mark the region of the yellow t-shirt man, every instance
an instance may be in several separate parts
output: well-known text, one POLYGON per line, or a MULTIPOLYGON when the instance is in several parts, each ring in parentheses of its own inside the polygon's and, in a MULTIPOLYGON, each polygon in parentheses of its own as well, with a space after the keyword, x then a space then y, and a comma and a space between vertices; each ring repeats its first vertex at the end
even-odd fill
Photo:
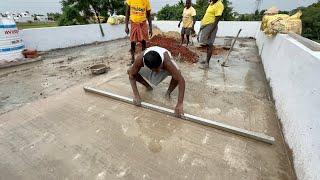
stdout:
POLYGON ((129 7, 130 5, 130 20, 134 23, 140 23, 147 20, 146 16, 146 12, 150 10, 151 10, 150 1, 148 0, 127 0, 126 2, 129 7))
POLYGON ((192 28, 193 26, 193 19, 195 15, 196 17, 196 11, 191 5, 191 8, 190 6, 188 10, 186 7, 185 7, 183 11, 183 28, 192 28))
POLYGON ((214 3, 210 3, 203 18, 201 22, 202 27, 203 26, 214 23, 215 22, 215 18, 218 16, 222 16, 222 14, 224 10, 224 6, 221 0, 218 0, 217 2, 213 4, 214 3))

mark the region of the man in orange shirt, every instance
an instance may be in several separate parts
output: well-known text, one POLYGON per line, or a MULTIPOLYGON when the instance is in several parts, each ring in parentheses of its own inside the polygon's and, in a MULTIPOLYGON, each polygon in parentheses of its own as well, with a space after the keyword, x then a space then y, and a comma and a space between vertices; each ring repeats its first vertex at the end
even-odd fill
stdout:
POLYGON ((130 38, 131 44, 131 48, 130 50, 132 59, 130 65, 134 63, 135 57, 136 43, 141 42, 143 52, 146 48, 146 41, 149 40, 148 33, 148 27, 146 22, 148 19, 149 31, 149 35, 152 36, 152 27, 151 10, 150 1, 148 0, 126 0, 126 22, 125 31, 128 35, 129 33, 129 29, 128 25, 130 19, 131 27, 130 38))

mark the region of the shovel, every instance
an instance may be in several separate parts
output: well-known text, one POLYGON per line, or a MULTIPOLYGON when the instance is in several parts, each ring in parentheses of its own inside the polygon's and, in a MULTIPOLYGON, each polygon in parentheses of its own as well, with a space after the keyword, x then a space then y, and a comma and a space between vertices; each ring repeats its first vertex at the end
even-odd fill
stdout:
POLYGON ((228 67, 226 64, 229 59, 229 55, 230 55, 237 40, 241 31, 243 30, 241 29, 240 29, 237 35, 234 40, 230 49, 228 52, 228 53, 225 57, 223 62, 222 62, 221 66, 226 67, 228 67))

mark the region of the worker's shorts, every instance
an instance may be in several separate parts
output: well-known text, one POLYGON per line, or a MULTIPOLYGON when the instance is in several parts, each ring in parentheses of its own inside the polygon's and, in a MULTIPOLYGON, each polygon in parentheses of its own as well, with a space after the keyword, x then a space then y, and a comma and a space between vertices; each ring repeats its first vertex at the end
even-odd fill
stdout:
POLYGON ((147 80, 147 81, 155 86, 156 86, 164 80, 169 76, 172 76, 166 71, 162 70, 159 72, 155 72, 150 69, 146 67, 142 67, 139 72, 140 75, 147 80))
POLYGON ((193 30, 192 28, 184 28, 184 26, 181 30, 181 34, 184 35, 184 34, 187 35, 191 35, 193 30))
POLYGON ((215 40, 218 29, 218 25, 215 29, 212 28, 214 28, 213 24, 207 24, 209 25, 205 25, 201 31, 199 35, 200 36, 199 41, 200 44, 209 45, 213 45, 213 44, 215 40), (210 34, 208 33, 213 32, 210 34))

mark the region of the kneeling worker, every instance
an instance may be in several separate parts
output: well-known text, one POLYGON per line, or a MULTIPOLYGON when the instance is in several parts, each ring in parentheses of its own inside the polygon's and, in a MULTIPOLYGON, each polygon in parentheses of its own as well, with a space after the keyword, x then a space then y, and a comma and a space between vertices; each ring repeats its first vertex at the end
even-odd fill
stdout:
POLYGON ((137 57, 132 66, 128 69, 128 73, 134 96, 134 102, 136 106, 141 106, 141 97, 140 97, 136 82, 138 82, 145 86, 149 90, 153 89, 150 84, 145 80, 147 80, 155 86, 162 82, 166 77, 171 76, 172 78, 168 89, 166 95, 170 97, 171 92, 178 86, 179 86, 178 102, 175 108, 175 114, 180 117, 183 113, 183 104, 185 88, 185 81, 176 63, 172 59, 171 53, 166 49, 156 46, 148 48, 137 57))

